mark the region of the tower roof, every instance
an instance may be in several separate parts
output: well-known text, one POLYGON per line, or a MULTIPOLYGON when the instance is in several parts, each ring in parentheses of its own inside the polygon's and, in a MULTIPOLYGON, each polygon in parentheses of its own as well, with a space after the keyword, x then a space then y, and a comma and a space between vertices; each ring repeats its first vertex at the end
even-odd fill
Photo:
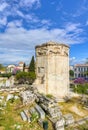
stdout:
POLYGON ((44 43, 40 45, 38 45, 34 48, 37 48, 47 46, 51 46, 49 45, 53 46, 57 45, 57 46, 61 45, 59 46, 65 46, 69 48, 69 46, 67 44, 59 43, 51 41, 44 43))

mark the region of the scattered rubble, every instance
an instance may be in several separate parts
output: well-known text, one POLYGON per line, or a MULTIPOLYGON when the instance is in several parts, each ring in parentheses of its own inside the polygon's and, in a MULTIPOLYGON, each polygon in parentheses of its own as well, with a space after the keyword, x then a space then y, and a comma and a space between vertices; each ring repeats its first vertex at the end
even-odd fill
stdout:
POLYGON ((38 113, 34 107, 31 107, 29 110, 29 111, 31 114, 36 113, 38 116, 38 113))
POLYGON ((19 99, 19 97, 15 95, 14 98, 15 100, 19 99))
POLYGON ((15 100, 19 99, 19 97, 15 95, 11 94, 8 94, 7 99, 6 97, 6 101, 8 101, 12 99, 16 99, 15 100))
POLYGON ((59 108, 58 106, 54 106, 49 108, 48 109, 47 111, 51 118, 56 118, 60 119, 62 115, 62 113, 59 108))
POLYGON ((34 103, 35 99, 35 95, 30 91, 26 90, 27 91, 22 91, 20 94, 21 97, 23 102, 23 105, 26 105, 34 103))
POLYGON ((38 119, 38 122, 41 127, 43 127, 43 120, 42 119, 38 119))
POLYGON ((20 113, 22 119, 24 120, 22 121, 27 121, 27 117, 23 111, 20 113))
POLYGON ((88 97, 84 96, 83 96, 81 100, 81 102, 84 107, 84 108, 88 110, 88 97))
POLYGON ((12 94, 8 94, 7 99, 6 97, 6 101, 8 101, 13 98, 14 98, 14 95, 12 94))
POLYGON ((35 114, 37 119, 39 116, 39 114, 34 107, 31 107, 29 110, 29 111, 31 114, 31 115, 35 114))
MULTIPOLYGON (((69 113, 64 115, 62 114, 61 109, 59 105, 55 99, 53 98, 49 98, 44 95, 43 95, 39 93, 38 93, 37 89, 36 89, 32 87, 31 88, 24 91, 21 91, 20 94, 21 100, 22 98, 23 105, 29 105, 33 104, 33 106, 29 109, 24 110, 20 113, 21 117, 24 120, 22 121, 26 121, 31 122, 32 120, 32 116, 33 114, 37 116, 37 120, 41 127, 43 127, 43 123, 45 118, 45 114, 47 114, 47 117, 51 120, 55 127, 55 130, 64 130, 64 127, 67 126, 68 126, 75 123, 74 119, 72 115, 72 114, 69 113), (34 104, 34 102, 37 102, 37 104, 34 104)), ((5 107, 6 105, 7 100, 8 102, 9 100, 14 98, 15 100, 19 98, 20 97, 13 94, 8 94, 6 100, 6 103, 5 100, 4 102, 5 107)), ((4 98, 4 96, 0 96, 0 101, 1 103, 4 98)), ((83 103, 83 104, 87 104, 88 103, 84 98, 83 101, 82 99, 83 103)), ((77 110, 79 109, 75 108, 75 112, 78 114, 79 114, 77 110)), ((85 121, 79 121, 78 123, 80 124, 84 122, 85 121)))
POLYGON ((64 115, 65 123, 65 125, 68 125, 74 123, 74 119, 71 113, 67 113, 69 114, 64 115))
POLYGON ((57 119, 61 118, 62 114, 60 110, 60 108, 58 104, 57 105, 57 101, 56 103, 53 99, 50 99, 44 96, 40 97, 40 98, 39 102, 41 106, 51 118, 59 118, 57 119))
POLYGON ((57 121, 55 124, 55 130, 64 130, 65 121, 64 118, 62 118, 58 120, 57 121))
POLYGON ((26 114, 27 120, 28 122, 32 122, 31 121, 28 110, 24 110, 25 116, 26 114))
POLYGON ((35 107, 35 108, 38 112, 40 116, 41 119, 45 119, 45 113, 40 106, 36 104, 35 107))

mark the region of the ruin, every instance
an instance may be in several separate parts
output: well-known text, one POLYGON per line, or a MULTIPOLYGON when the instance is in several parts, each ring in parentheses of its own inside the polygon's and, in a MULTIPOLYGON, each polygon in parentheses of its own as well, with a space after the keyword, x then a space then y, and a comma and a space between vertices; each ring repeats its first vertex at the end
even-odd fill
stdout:
POLYGON ((24 105, 33 104, 35 100, 36 97, 35 96, 31 91, 25 90, 27 91, 24 91, 20 92, 20 96, 22 100, 23 104, 24 105))
POLYGON ((34 84, 35 84, 35 85, 40 93, 48 94, 52 94, 54 96, 60 97, 64 97, 68 95, 69 91, 69 46, 65 44, 61 44, 53 42, 50 41, 50 42, 40 45, 39 45, 35 47, 36 51, 36 72, 37 78, 34 84))

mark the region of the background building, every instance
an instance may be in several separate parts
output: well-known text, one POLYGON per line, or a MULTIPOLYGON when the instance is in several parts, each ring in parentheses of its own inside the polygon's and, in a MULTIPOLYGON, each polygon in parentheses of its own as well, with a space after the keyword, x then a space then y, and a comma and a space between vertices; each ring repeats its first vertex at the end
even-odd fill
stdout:
POLYGON ((86 77, 87 79, 88 75, 87 76, 88 68, 88 64, 77 64, 75 65, 74 66, 74 76, 75 78, 82 77, 86 77))
POLYGON ((25 65, 25 63, 23 62, 19 62, 19 65, 16 67, 18 67, 20 71, 24 71, 25 65))
POLYGON ((11 73, 18 70, 22 72, 25 71, 23 72, 28 72, 29 68, 30 67, 26 66, 24 62, 19 62, 18 66, 12 65, 8 65, 6 69, 7 74, 8 73, 11 73))
POLYGON ((16 66, 14 65, 8 65, 6 69, 7 74, 8 73, 12 73, 16 66))

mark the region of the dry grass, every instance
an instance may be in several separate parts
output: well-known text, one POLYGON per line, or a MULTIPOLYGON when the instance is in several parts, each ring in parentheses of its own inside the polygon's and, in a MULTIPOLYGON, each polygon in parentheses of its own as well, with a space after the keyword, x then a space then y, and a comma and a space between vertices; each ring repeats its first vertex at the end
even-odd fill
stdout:
POLYGON ((58 104, 61 106, 61 110, 63 114, 72 113, 74 118, 76 119, 74 120, 77 120, 84 117, 88 115, 88 111, 83 109, 83 107, 79 102, 79 98, 72 98, 74 99, 70 99, 72 100, 68 102, 63 102, 58 104))

